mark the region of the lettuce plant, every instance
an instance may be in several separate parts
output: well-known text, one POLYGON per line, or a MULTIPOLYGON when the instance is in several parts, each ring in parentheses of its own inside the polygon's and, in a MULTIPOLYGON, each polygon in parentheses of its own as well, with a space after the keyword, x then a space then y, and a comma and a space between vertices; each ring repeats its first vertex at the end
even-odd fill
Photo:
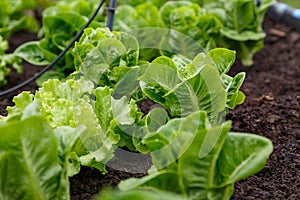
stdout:
MULTIPOLYGON (((14 54, 19 57, 32 64, 39 66, 43 66, 52 62, 60 52, 64 50, 65 48, 79 31, 86 23, 88 19, 93 13, 99 1, 91 1, 79 0, 73 1, 65 0, 63 1, 59 1, 43 10, 42 16, 43 26, 39 32, 39 36, 43 38, 39 41, 29 42, 20 46, 15 50, 14 54)), ((74 71, 74 65, 71 50, 69 50, 65 55, 55 66, 57 72, 56 75, 57 78, 65 77, 74 71)), ((93 21, 90 26, 93 27, 102 27, 105 25, 97 21, 102 21, 100 14, 96 21, 93 21)), ((44 75, 44 80, 47 80, 47 77, 53 77, 53 74, 44 75)))
MULTIPOLYGON (((12 121, 18 121, 28 115, 41 116, 47 119, 48 122, 54 130, 54 132, 63 135, 58 135, 58 143, 62 143, 63 148, 69 148, 70 152, 66 155, 68 162, 68 175, 71 176, 78 173, 81 165, 93 167, 98 169, 104 173, 106 172, 104 164, 113 157, 113 153, 119 140, 120 137, 111 132, 105 130, 101 127, 93 108, 93 102, 88 96, 89 92, 92 92, 93 86, 92 82, 80 80, 79 81, 69 80, 63 83, 58 80, 53 79, 44 83, 42 87, 36 92, 35 96, 28 92, 24 92, 14 98, 15 107, 7 107, 8 112, 8 116, 4 117, 0 120, 2 124, 5 124, 12 121)), ((101 98, 106 98, 105 96, 101 98)))
POLYGON ((21 64, 22 60, 18 57, 11 53, 5 53, 9 48, 8 39, 12 33, 22 30, 27 30, 32 32, 36 32, 39 27, 37 20, 32 16, 30 14, 26 14, 25 10, 30 10, 34 9, 37 5, 34 0, 4 0, 0 2, 0 11, 1 15, 0 22, 0 86, 7 84, 6 76, 11 72, 8 66, 12 66, 19 74, 22 70, 22 66, 21 64))
MULTIPOLYGON (((140 178, 131 178, 120 183, 119 188, 123 191, 130 191, 132 189, 143 189, 165 191, 181 194, 183 198, 194 199, 229 199, 233 192, 234 184, 237 181, 252 175, 262 169, 273 149, 272 144, 268 139, 256 135, 243 133, 234 133, 228 132, 230 129, 230 121, 216 126, 211 126, 208 121, 205 112, 200 111, 191 114, 184 118, 170 120, 166 125, 162 126, 149 137, 145 138, 144 142, 151 150, 151 154, 153 165, 147 176, 140 178)), ((158 197, 153 199, 160 199, 158 197)))
POLYGON ((217 1, 169 1, 164 4, 157 7, 155 1, 152 2, 128 3, 132 5, 122 5, 117 8, 115 26, 117 30, 129 31, 127 30, 143 27, 164 27, 178 31, 189 36, 201 44, 205 50, 209 50, 218 46, 222 46, 227 48, 236 50, 238 55, 245 66, 252 65, 252 56, 263 47, 263 38, 266 36, 262 29, 262 23, 266 10, 276 1, 272 0, 262 1, 258 7, 256 1, 248 0, 233 0, 227 1, 219 0, 217 1), (151 11, 152 15, 155 20, 151 19, 145 10, 151 11))
POLYGON ((1 18, 0 19, 0 35, 5 39, 6 39, 14 32, 24 29, 35 32, 38 30, 39 26, 37 21, 34 17, 29 14, 26 14, 25 10, 33 10, 37 5, 35 1, 33 0, 2 0, 0 3, 1 18))
MULTIPOLYGON (((138 179, 130 179, 118 185, 121 190, 129 190, 127 194, 136 195, 144 188, 167 191, 182 194, 182 198, 197 199, 229 199, 233 191, 234 183, 259 171, 264 165, 273 148, 270 140, 252 134, 230 133, 230 122, 221 123, 220 117, 228 108, 232 108, 236 105, 243 102, 245 96, 239 90, 244 78, 244 72, 233 77, 226 75, 235 59, 235 52, 226 49, 218 48, 205 53, 200 53, 192 60, 181 55, 161 56, 149 62, 135 61, 134 66, 129 66, 125 73, 121 70, 120 80, 105 82, 112 89, 96 89, 96 111, 105 110, 102 114, 96 115, 104 121, 110 121, 101 126, 114 131, 121 136, 119 146, 125 146, 130 149, 145 153, 150 153, 154 165, 148 176, 138 179), (143 116, 135 116, 130 112, 127 106, 119 107, 114 107, 113 103, 117 101, 123 102, 135 97, 134 95, 137 91, 157 103, 163 106, 166 110, 159 108, 152 109, 149 113, 143 116), (119 117, 113 111, 122 109, 125 113, 127 120, 123 121, 115 128, 111 128, 115 123, 110 123, 119 117), (106 100, 97 105, 97 99, 108 92, 114 97, 112 101, 106 100), (131 193, 130 189, 137 189, 131 193)), ((81 41, 75 46, 74 53, 78 55, 80 66, 77 73, 82 74, 81 70, 88 71, 90 66, 85 63, 93 62, 100 66, 101 62, 107 65, 106 71, 115 70, 127 63, 132 52, 138 56, 138 49, 128 48, 128 44, 135 44, 131 47, 136 47, 136 41, 131 37, 118 36, 118 40, 127 45, 122 46, 111 39, 116 37, 103 36, 103 30, 97 29, 96 31, 88 30, 81 41), (107 55, 99 50, 108 40, 111 44, 108 51, 114 48, 114 54, 107 55), (86 45, 84 41, 90 41, 91 45, 86 45), (122 40, 123 37, 131 41, 122 40)), ((102 85, 101 77, 95 78, 92 73, 83 77, 94 80, 96 85, 102 85)), ((107 79, 109 73, 103 73, 107 79)))
POLYGON ((204 1, 201 5, 205 8, 210 12, 215 14, 222 20, 223 26, 220 30, 220 34, 222 37, 223 41, 220 41, 220 44, 228 48, 234 48, 237 52, 243 63, 243 64, 247 66, 253 63, 252 59, 254 54, 263 48, 263 39, 265 36, 262 26, 264 16, 267 10, 276 1, 272 0, 261 1, 261 3, 258 7, 256 1, 248 0, 232 0, 228 1, 204 1))
MULTIPOLYGON (((113 98, 117 100, 128 99, 134 99, 137 104, 146 97, 165 108, 171 117, 182 117, 200 109, 207 112, 211 123, 216 124, 222 120, 228 109, 233 109, 236 105, 241 104, 244 100, 245 96, 239 89, 244 80, 245 74, 241 72, 234 77, 226 75, 235 60, 235 52, 222 48, 211 50, 207 54, 201 53, 192 59, 187 58, 182 55, 159 56, 150 63, 142 60, 139 56, 140 48, 137 39, 127 33, 111 32, 107 29, 96 29, 88 28, 73 49, 73 53, 75 60, 75 66, 77 70, 74 75, 93 82, 98 87, 110 87, 113 98)), ((142 130, 144 129, 134 125, 130 126, 128 125, 120 127, 131 133, 132 138, 127 136, 124 131, 118 130, 121 137, 121 143, 130 149, 145 152, 138 138, 148 133, 142 130)), ((146 118, 137 117, 135 122, 143 126, 147 125, 146 118)), ((114 120, 111 114, 107 119, 114 120)), ((105 107, 110 107, 113 105, 109 104, 105 107)))
POLYGON ((130 68, 138 64, 139 56, 139 45, 137 40, 133 37, 128 34, 124 34, 117 32, 111 32, 106 28, 96 28, 98 29, 87 28, 79 41, 75 45, 73 50, 74 62, 75 67, 77 76, 82 76, 86 79, 93 81, 96 85, 101 86, 113 86, 124 74, 128 72, 130 68))
POLYGON ((8 41, 6 40, 0 35, 0 86, 7 84, 6 76, 10 73, 10 69, 6 66, 11 65, 15 70, 16 68, 17 73, 19 73, 22 71, 22 67, 21 64, 22 60, 14 55, 15 54, 7 54, 5 53, 8 48, 8 41))

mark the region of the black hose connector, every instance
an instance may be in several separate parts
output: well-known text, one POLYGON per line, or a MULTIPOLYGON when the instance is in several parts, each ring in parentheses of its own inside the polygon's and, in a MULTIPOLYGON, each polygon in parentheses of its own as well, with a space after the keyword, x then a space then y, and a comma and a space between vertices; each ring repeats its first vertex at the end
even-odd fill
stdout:
POLYGON ((110 30, 111 32, 113 29, 114 17, 116 8, 117 6, 117 0, 110 0, 110 4, 108 8, 107 6, 108 13, 107 20, 107 25, 106 25, 110 30))

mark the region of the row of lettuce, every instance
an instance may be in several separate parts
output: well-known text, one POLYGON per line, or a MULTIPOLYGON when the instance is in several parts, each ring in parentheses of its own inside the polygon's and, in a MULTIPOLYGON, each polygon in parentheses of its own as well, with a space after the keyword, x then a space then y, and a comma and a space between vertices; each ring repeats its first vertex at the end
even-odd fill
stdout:
MULTIPOLYGON (((266 36, 262 29, 262 22, 266 11, 276 0, 264 0, 258 5, 256 0, 235 0, 225 1, 221 0, 185 1, 169 1, 165 0, 161 1, 153 0, 142 1, 120 0, 116 13, 114 24, 114 30, 119 31, 129 31, 136 28, 149 27, 156 27, 172 29, 188 36, 199 43, 206 52, 218 46, 221 46, 229 49, 236 50, 238 56, 245 66, 252 65, 252 56, 263 47, 263 38, 266 36)), ((21 59, 35 65, 42 66, 49 64, 67 45, 81 28, 88 20, 99 3, 99 0, 62 0, 58 1, 36 0, 16 0, 12 1, 8 0, 3 0, 0 5, 3 12, 0 23, 0 56, 1 60, 0 71, 0 85, 7 84, 5 78, 10 71, 6 66, 11 65, 19 72, 22 72, 21 59), (7 40, 12 33, 21 29, 28 29, 38 33, 40 40, 22 45, 12 54, 6 55, 5 51, 8 49, 7 40), (36 9, 42 6, 45 8, 42 13, 42 27, 39 28, 38 22, 28 10, 36 9)), ((39 82, 39 84, 50 77, 64 78, 74 71, 73 56, 70 50, 61 61, 56 64, 56 72, 48 72, 39 82)), ((90 26, 94 28, 105 26, 105 22, 107 11, 104 7, 90 26)), ((151 52, 152 58, 157 57, 158 52, 151 52)), ((164 42, 172 43, 172 40, 164 42)))
MULTIPOLYGON (((106 191, 94 198, 105 199, 230 199, 233 192, 235 182, 250 176, 263 168, 273 148, 272 144, 268 139, 254 134, 230 132, 231 122, 223 120, 227 112, 244 101, 245 95, 239 90, 245 78, 245 73, 240 73, 232 77, 227 74, 235 59, 235 51, 222 48, 215 48, 206 53, 200 52, 191 59, 189 54, 177 54, 172 48, 159 52, 163 55, 147 60, 139 55, 147 53, 149 49, 143 50, 137 38, 128 33, 112 32, 104 28, 87 28, 71 52, 76 70, 64 80, 49 79, 33 94, 24 91, 13 99, 15 106, 7 108, 8 115, 0 118, 0 199, 70 199, 69 177, 79 173, 81 166, 96 168, 103 173, 107 173, 105 165, 112 159, 117 148, 124 148, 133 153, 150 154, 153 165, 149 170, 147 175, 141 178, 131 178, 121 182, 116 190, 106 191), (146 112, 141 112, 140 105, 146 99, 152 101, 155 105, 146 112)), ((175 32, 171 30, 163 33, 165 38, 171 37, 175 32)), ((149 33, 146 28, 142 33, 149 33)))
POLYGON ((35 9, 36 5, 33 0, 23 1, 14 1, 4 0, 0 2, 1 19, 0 17, 0 86, 7 84, 6 76, 12 71, 7 67, 9 66, 13 67, 18 73, 22 72, 22 59, 16 56, 12 53, 8 53, 9 46, 8 39, 12 33, 22 30, 26 30, 32 32, 37 32, 39 28, 38 20, 28 13, 27 14, 23 11, 35 9))

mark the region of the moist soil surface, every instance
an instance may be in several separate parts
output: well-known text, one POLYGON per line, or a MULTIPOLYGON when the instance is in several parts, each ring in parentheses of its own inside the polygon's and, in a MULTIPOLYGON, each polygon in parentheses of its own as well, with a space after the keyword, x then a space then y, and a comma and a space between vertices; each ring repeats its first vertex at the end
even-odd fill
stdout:
MULTIPOLYGON (((265 41, 265 46, 260 52, 255 55, 253 67, 243 67, 237 59, 229 74, 233 75, 242 71, 246 72, 247 76, 241 90, 248 96, 242 105, 238 106, 227 115, 227 119, 232 120, 232 131, 255 133, 267 137, 273 142, 274 150, 270 157, 265 168, 255 175, 236 183, 234 193, 231 199, 238 200, 250 200, 254 199, 269 200, 296 200, 300 199, 300 33, 293 30, 285 25, 266 19, 264 25, 264 29, 267 34, 265 41)), ((119 151, 119 155, 111 162, 107 175, 102 175, 98 170, 83 167, 80 173, 70 179, 71 195, 71 200, 85 200, 90 199, 105 187, 114 187, 122 180, 134 176, 136 177, 143 176, 145 171, 149 168, 151 162, 148 157, 134 159, 129 162, 122 157, 122 151, 119 151), (117 170, 113 161, 120 160, 116 163, 121 170, 117 170), (139 173, 131 173, 135 171, 139 173)), ((39 67, 34 67, 24 62, 24 72, 21 74, 16 74, 14 70, 8 77, 9 84, 0 90, 2 90, 12 87, 31 77, 42 69, 39 67)), ((11 36, 11 51, 25 41, 36 39, 35 35, 23 32, 19 32, 11 36)), ((0 115, 7 115, 5 107, 13 105, 12 97, 21 91, 16 92, 0 98, 0 115)), ((28 90, 33 92, 38 88, 33 82, 22 90, 28 90)), ((141 106, 143 110, 147 110, 150 105, 146 103, 141 106)))

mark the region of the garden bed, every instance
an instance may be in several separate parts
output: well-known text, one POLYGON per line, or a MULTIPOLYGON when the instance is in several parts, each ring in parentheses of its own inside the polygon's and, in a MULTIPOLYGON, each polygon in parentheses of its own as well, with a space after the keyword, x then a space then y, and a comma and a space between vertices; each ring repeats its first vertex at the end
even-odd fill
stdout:
MULTIPOLYGON (((254 60, 254 65, 248 68, 242 66, 239 61, 236 62, 230 73, 235 74, 240 71, 246 71, 247 75, 246 79, 242 87, 242 91, 246 94, 247 98, 245 102, 229 113, 227 117, 233 121, 232 131, 250 132, 259 134, 268 138, 273 142, 274 150, 265 168, 257 174, 243 181, 238 182, 235 187, 235 191, 232 199, 288 199, 292 200, 300 199, 300 149, 299 145, 300 141, 300 59, 299 55, 300 47, 300 33, 296 32, 285 26, 266 19, 264 26, 267 36, 265 40, 265 48, 255 55, 254 60)), ((126 172, 126 166, 122 172, 108 168, 108 174, 103 175, 95 169, 83 168, 79 174, 70 178, 71 186, 71 199, 89 199, 96 194, 105 186, 116 186, 119 181, 134 176, 141 176, 144 174, 131 174, 126 172)), ((9 88, 27 79, 42 68, 25 65, 24 73, 18 75, 13 73, 8 77, 9 84, 4 88, 9 88)), ((22 41, 35 38, 36 36, 22 32, 12 36, 10 41, 13 42, 12 49, 19 45, 22 41)), ((0 114, 5 115, 5 107, 13 103, 10 103, 15 93, 0 99, 0 114)), ((146 161, 138 166, 127 166, 144 169, 150 166, 146 161)), ((33 91, 36 89, 36 84, 32 84, 23 89, 33 91)))

